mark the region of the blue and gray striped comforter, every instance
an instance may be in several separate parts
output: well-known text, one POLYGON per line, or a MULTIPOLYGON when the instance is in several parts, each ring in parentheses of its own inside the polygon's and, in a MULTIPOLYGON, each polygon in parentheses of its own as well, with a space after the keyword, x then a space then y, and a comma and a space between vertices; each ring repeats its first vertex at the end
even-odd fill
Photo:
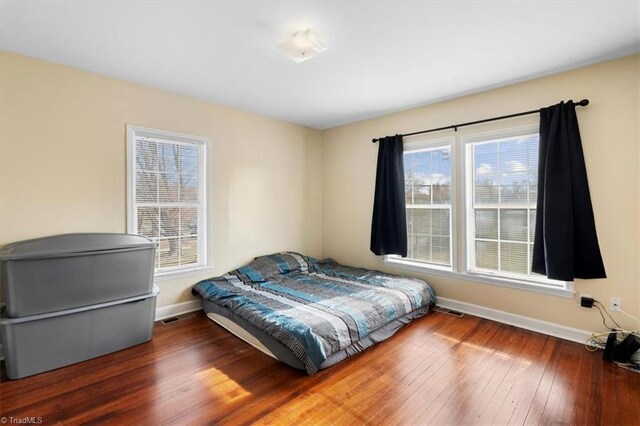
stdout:
POLYGON ((201 281, 194 288, 194 292, 216 304, 228 309, 286 346, 303 363, 308 374, 314 374, 328 356, 345 348, 392 321, 418 309, 435 304, 435 295, 431 287, 422 280, 390 275, 375 271, 339 265, 331 259, 319 260, 295 253, 288 252, 259 257, 249 264, 222 276, 201 281))

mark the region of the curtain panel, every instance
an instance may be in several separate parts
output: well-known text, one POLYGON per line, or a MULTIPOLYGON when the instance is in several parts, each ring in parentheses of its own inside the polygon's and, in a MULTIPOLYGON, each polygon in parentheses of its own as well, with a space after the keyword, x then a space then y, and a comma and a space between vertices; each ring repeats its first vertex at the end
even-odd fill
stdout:
POLYGON ((370 249, 377 255, 395 254, 403 257, 407 257, 407 236, 404 173, 403 148, 403 135, 397 135, 379 139, 373 212, 370 249))
POLYGON ((576 278, 588 279, 595 278, 607 278, 598 242, 582 146, 574 102, 560 103, 540 110, 540 145, 538 171, 538 189, 536 222, 532 261, 532 271, 556 280, 572 281, 576 278))

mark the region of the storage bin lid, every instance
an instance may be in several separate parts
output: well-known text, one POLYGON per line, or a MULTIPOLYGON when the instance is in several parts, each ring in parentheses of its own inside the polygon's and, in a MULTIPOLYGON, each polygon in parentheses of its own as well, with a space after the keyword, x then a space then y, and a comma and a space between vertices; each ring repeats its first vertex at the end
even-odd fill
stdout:
POLYGON ((75 254, 123 249, 148 248, 153 248, 156 244, 144 236, 130 234, 108 233, 76 233, 58 235, 16 242, 4 246, 0 252, 0 261, 56 257, 75 254))

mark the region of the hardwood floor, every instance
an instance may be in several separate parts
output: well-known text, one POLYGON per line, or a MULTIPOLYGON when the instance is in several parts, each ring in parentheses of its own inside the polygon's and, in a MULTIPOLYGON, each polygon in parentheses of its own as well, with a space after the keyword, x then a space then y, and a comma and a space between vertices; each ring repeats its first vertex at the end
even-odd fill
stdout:
POLYGON ((167 325, 156 324, 154 339, 146 344, 61 369, 16 381, 7 381, 3 369, 0 387, 0 414, 7 418, 42 417, 43 424, 65 423, 158 424, 340 424, 575 424, 640 425, 640 375, 601 361, 602 352, 590 353, 580 345, 470 316, 459 318, 440 313, 431 313, 407 326, 393 337, 344 362, 310 377, 266 356, 211 322, 202 314, 167 325))

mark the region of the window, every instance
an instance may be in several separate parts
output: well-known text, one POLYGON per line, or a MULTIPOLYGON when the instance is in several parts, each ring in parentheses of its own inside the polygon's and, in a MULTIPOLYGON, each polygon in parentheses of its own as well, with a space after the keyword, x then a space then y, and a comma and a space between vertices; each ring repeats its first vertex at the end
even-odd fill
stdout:
POLYGON ((442 146, 409 150, 404 153, 406 212, 407 216, 408 258, 416 261, 451 267, 451 219, 452 215, 451 206, 451 167, 450 144, 442 146))
POLYGON ((156 276, 167 276, 201 269, 208 266, 207 241, 207 164, 208 138, 180 134, 131 126, 127 126, 128 164, 128 232, 147 236, 159 245, 156 251, 155 267, 156 276))
POLYGON ((467 143, 466 147, 467 165, 465 173, 467 180, 466 204, 467 218, 467 251, 468 271, 541 282, 563 287, 564 283, 548 280, 542 276, 531 272, 531 261, 535 226, 539 137, 537 133, 532 133, 497 139, 482 140, 467 143))
POLYGON ((530 127, 510 129, 489 134, 474 134, 467 130, 466 136, 434 141, 406 142, 404 155, 408 250, 407 259, 388 255, 385 261, 394 266, 471 280, 572 297, 572 283, 550 280, 543 276, 531 272, 531 264, 536 214, 539 137, 537 127, 530 127))

